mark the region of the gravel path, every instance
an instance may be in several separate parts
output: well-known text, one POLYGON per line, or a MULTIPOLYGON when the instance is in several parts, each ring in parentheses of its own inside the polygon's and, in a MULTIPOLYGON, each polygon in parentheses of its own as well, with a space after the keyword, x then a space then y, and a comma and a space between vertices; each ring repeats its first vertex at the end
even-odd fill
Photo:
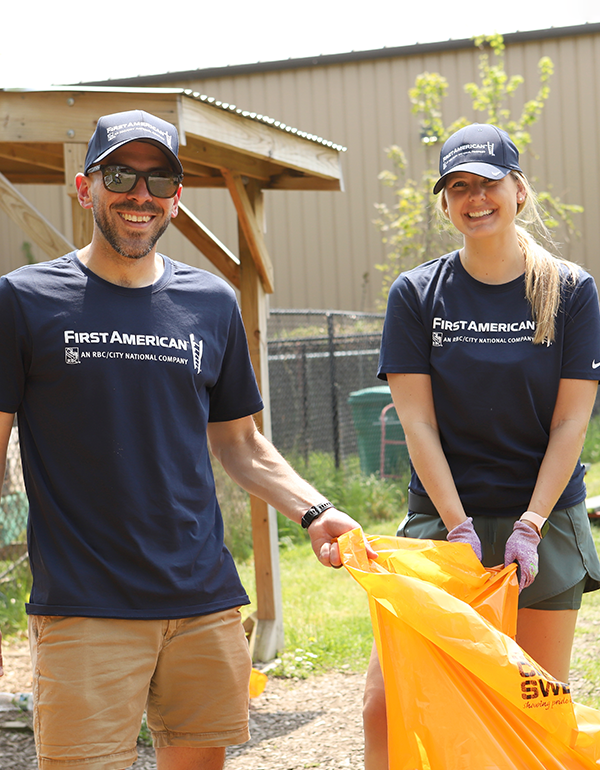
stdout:
MULTIPOLYGON (((252 738, 248 743, 228 750, 226 770, 305 770, 310 767, 325 770, 363 770, 361 708, 364 675, 335 672, 299 680, 270 678, 263 694, 251 702, 250 723, 252 738)), ((36 770, 35 748, 31 728, 31 714, 19 711, 0 711, 0 770, 36 770), (7 722, 12 723, 11 729, 3 729, 7 722)), ((31 675, 27 642, 11 642, 5 645, 5 677, 0 680, 0 691, 14 693, 30 691, 31 675)), ((594 627, 575 639, 574 660, 579 656, 597 655, 599 630, 594 627)), ((571 683, 574 700, 599 693, 598 685, 585 678, 574 668, 571 683)), ((153 749, 139 745, 139 757, 132 770, 156 770, 153 749)))
MULTIPOLYGON (((304 770, 308 768, 321 768, 325 770, 359 770, 363 767, 361 709, 364 675, 335 672, 299 680, 269 679, 264 693, 251 702, 250 723, 251 741, 228 751, 226 770, 304 770)), ((0 711, 0 770, 37 770, 31 723, 31 714, 19 711, 0 711), (3 729, 7 722, 13 725, 10 729, 3 729)), ((14 693, 29 692, 31 684, 31 672, 27 642, 11 642, 4 645, 6 675, 0 681, 0 691, 14 693)), ((140 745, 133 770, 156 770, 153 749, 140 745)))

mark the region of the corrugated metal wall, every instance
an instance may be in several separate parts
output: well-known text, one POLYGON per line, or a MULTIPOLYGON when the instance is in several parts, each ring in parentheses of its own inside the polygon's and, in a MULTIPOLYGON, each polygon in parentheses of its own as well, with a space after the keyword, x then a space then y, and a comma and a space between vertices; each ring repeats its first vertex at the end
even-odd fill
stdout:
MULTIPOLYGON (((265 71, 227 73, 227 69, 205 80, 161 80, 161 85, 182 86, 275 118, 349 147, 342 157, 345 193, 266 191, 267 243, 275 266, 275 293, 271 298, 271 307, 375 310, 380 290, 379 272, 373 267, 385 257, 379 234, 372 221, 375 216, 374 204, 390 195, 376 177, 388 163, 383 149, 393 143, 401 145, 407 154, 412 175, 418 175, 424 166, 424 151, 407 93, 418 73, 437 70, 449 80, 449 93, 443 104, 446 123, 462 115, 483 121, 484 116, 473 114, 462 84, 476 80, 479 52, 473 47, 445 50, 430 53, 346 61, 323 65, 265 71)), ((535 157, 524 158, 524 168, 540 189, 549 188, 565 202, 582 203, 586 213, 577 220, 582 237, 562 252, 584 265, 600 280, 598 195, 599 159, 600 87, 598 69, 600 54, 600 32, 594 27, 590 34, 534 39, 506 46, 506 68, 509 74, 524 74, 525 82, 514 99, 514 110, 518 112, 525 101, 533 97, 538 89, 537 63, 542 56, 550 56, 556 69, 543 119, 532 129, 535 157)), ((221 190, 185 191, 184 201, 233 251, 237 251, 237 231, 233 207, 226 192, 221 190)), ((207 263, 172 227, 160 246, 173 257, 205 267, 207 263)), ((15 235, 2 217, 0 221, 3 243, 18 251, 15 235)), ((69 216, 67 200, 61 213, 50 212, 50 219, 59 224, 69 216)))

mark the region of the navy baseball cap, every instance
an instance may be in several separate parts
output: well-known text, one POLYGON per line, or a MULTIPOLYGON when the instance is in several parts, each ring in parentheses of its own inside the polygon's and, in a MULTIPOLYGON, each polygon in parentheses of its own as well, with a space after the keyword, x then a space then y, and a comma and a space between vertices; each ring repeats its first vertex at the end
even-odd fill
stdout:
POLYGON ((435 195, 444 187, 446 178, 450 173, 460 171, 476 174, 489 179, 500 179, 506 176, 511 170, 520 171, 518 150, 506 132, 492 125, 474 123, 455 132, 443 145, 440 156, 439 169, 440 176, 433 189, 435 195))
POLYGON ((139 110, 133 110, 104 116, 99 119, 95 130, 89 142, 85 162, 84 173, 87 174, 90 167, 101 161, 116 149, 134 141, 144 141, 155 145, 165 154, 171 165, 179 174, 183 174, 183 168, 178 156, 179 143, 177 130, 175 126, 149 113, 139 110))

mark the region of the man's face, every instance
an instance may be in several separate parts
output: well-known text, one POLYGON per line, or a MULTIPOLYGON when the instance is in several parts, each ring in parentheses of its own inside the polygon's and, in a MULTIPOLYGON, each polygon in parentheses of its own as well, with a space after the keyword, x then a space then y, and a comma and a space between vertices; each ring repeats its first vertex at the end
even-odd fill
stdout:
MULTIPOLYGON (((181 187, 173 198, 165 199, 152 196, 147 188, 145 179, 139 178, 134 188, 126 193, 113 193, 104 187, 101 171, 97 171, 90 175, 90 191, 95 223, 105 241, 120 255, 132 259, 141 259, 151 252, 172 218, 176 215, 181 191, 181 187)), ((116 150, 102 161, 102 165, 115 165, 126 166, 137 171, 171 171, 166 156, 154 145, 143 142, 132 142, 116 150)))

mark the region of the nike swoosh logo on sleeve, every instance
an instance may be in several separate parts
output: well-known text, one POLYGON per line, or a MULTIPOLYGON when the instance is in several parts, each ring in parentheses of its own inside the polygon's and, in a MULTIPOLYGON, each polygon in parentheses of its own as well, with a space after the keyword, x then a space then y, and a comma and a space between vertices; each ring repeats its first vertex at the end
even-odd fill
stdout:
POLYGON ((594 359, 592 363, 592 368, 595 369, 597 369, 599 366, 600 368, 600 362, 596 362, 594 359))

